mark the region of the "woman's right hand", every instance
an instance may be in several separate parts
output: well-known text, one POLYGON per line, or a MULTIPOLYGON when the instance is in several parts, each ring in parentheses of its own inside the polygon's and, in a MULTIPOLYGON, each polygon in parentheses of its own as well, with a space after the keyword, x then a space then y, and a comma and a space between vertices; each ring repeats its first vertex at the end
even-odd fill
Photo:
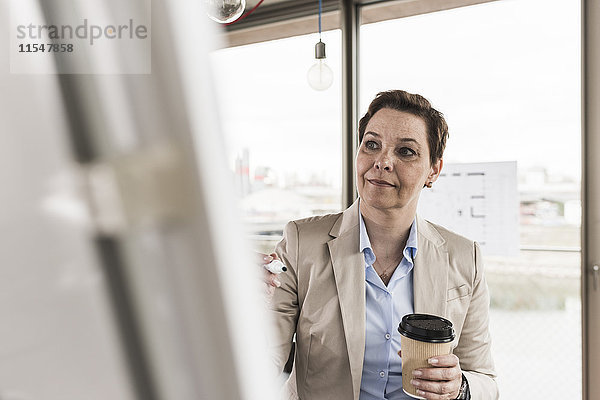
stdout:
POLYGON ((265 268, 265 266, 274 260, 280 260, 276 253, 272 253, 268 255, 259 253, 258 256, 259 262, 263 271, 263 279, 266 286, 265 287, 267 302, 270 302, 273 296, 275 289, 281 286, 281 283, 277 277, 277 274, 272 273, 265 268))

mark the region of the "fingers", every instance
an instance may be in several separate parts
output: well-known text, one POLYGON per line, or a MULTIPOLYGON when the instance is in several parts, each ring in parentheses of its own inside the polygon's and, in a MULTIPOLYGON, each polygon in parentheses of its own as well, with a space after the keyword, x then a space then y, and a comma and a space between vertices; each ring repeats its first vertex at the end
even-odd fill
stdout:
POLYGON ((460 382, 457 387, 453 382, 434 382, 411 380, 411 382, 417 389, 416 394, 429 400, 446 400, 455 399, 458 397, 460 388, 460 382))
POLYGON ((434 357, 428 360, 430 365, 434 368, 423 368, 413 371, 413 378, 411 382, 417 389, 417 394, 430 400, 447 399, 455 399, 458 395, 462 381, 462 372, 460 368, 458 357, 452 354, 448 355, 434 357))
POLYGON ((459 359, 456 355, 452 354, 447 354, 449 355, 442 355, 434 357, 433 357, 428 360, 429 364, 435 367, 453 367, 459 365, 459 359))
POLYGON ((266 254, 256 252, 257 263, 264 264, 268 264, 274 260, 280 260, 280 259, 276 253, 266 254))
POLYGON ((413 371, 413 377, 425 380, 436 381, 447 381, 459 379, 462 379, 462 375, 461 371, 459 367, 455 366, 456 367, 447 367, 425 368, 420 369, 413 371))
MULTIPOLYGON (((277 275, 270 272, 265 269, 263 272, 263 279, 268 287, 267 291, 268 291, 267 295, 272 295, 272 291, 271 288, 277 288, 281 286, 281 283, 277 277, 277 275)), ((272 253, 268 255, 260 253, 256 253, 257 260, 259 264, 263 266, 270 263, 274 260, 280 260, 276 253, 272 253)))
POLYGON ((269 300, 273 297, 275 289, 275 287, 268 285, 266 286, 265 287, 265 295, 266 295, 268 300, 269 300))
POLYGON ((281 286, 281 283, 277 277, 277 275, 270 272, 265 269, 263 273, 264 277, 264 280, 267 285, 273 287, 273 288, 277 288, 281 286))
POLYGON ((274 259, 272 254, 270 255, 260 253, 256 253, 257 261, 257 263, 261 264, 266 264, 270 263, 274 259))

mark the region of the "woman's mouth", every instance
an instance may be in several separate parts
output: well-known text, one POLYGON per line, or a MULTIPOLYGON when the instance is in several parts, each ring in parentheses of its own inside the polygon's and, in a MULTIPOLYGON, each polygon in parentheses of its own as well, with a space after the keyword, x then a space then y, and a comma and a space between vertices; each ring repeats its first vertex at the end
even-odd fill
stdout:
POLYGON ((396 186, 391 183, 383 180, 373 179, 367 179, 368 182, 376 186, 383 187, 394 187, 396 186))

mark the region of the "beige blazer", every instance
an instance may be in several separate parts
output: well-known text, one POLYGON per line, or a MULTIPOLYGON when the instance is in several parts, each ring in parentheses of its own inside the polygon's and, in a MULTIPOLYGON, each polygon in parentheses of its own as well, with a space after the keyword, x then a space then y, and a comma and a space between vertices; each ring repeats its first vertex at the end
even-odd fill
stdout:
MULTIPOLYGON (((365 342, 365 268, 363 255, 359 250, 359 214, 358 201, 342 213, 316 217, 291 222, 286 225, 282 241, 277 246, 276 251, 289 270, 279 276, 283 286, 276 288, 272 303, 277 335, 274 351, 275 361, 281 371, 289 355, 294 335, 296 335, 296 351, 293 369, 284 389, 286 399, 319 400, 323 399, 340 400, 359 400, 365 342)), ((422 219, 417 217, 418 248, 413 275, 415 312, 433 314, 445 317, 453 323, 457 336, 453 353, 459 356, 461 368, 469 381, 472 400, 490 400, 499 398, 490 348, 491 341, 488 329, 489 297, 478 244, 422 219)))

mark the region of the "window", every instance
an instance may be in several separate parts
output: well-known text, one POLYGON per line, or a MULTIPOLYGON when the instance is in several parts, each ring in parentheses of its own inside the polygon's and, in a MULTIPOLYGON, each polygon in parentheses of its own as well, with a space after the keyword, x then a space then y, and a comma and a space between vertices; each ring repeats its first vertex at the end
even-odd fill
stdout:
POLYGON ((334 74, 334 84, 326 91, 314 91, 307 83, 307 71, 315 63, 314 47, 319 35, 312 34, 216 51, 211 58, 216 77, 224 134, 229 151, 226 155, 241 198, 241 208, 256 250, 270 253, 281 236, 283 226, 288 220, 339 211, 341 207, 341 65, 341 36, 339 30, 323 32, 322 39, 327 44, 327 61, 334 74))
POLYGON ((361 26, 361 113, 378 91, 397 88, 424 95, 445 114, 450 128, 450 136, 445 156, 446 164, 500 161, 517 161, 519 230, 511 233, 519 238, 518 256, 490 255, 485 256, 486 273, 491 295, 491 325, 494 354, 502 397, 512 399, 541 398, 548 399, 581 398, 580 196, 581 134, 580 45, 580 3, 563 0, 524 0, 520 1, 500 1, 361 26), (564 374, 556 385, 556 369, 559 363, 564 374))

